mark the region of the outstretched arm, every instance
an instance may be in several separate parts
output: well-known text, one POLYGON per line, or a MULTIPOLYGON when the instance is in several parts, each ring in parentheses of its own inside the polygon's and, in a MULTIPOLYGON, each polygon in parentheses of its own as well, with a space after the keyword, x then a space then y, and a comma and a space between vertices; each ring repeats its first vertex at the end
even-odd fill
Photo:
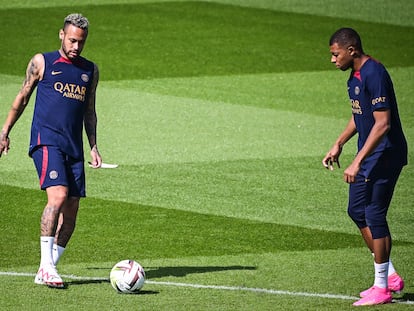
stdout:
POLYGON ((85 113, 84 120, 86 134, 88 139, 91 150, 90 154, 92 159, 91 163, 94 168, 99 168, 102 163, 102 159, 97 147, 97 139, 96 135, 97 125, 97 118, 95 106, 96 100, 96 91, 99 79, 99 71, 97 66, 95 64, 93 79, 91 87, 91 91, 89 97, 89 99, 85 113))
POLYGON ((7 154, 10 147, 10 143, 9 134, 14 125, 17 121, 23 112, 29 102, 31 96, 40 79, 42 78, 44 69, 44 58, 42 54, 36 54, 30 61, 27 67, 25 80, 24 81, 22 87, 16 97, 9 112, 0 134, 0 158, 2 153, 7 154))

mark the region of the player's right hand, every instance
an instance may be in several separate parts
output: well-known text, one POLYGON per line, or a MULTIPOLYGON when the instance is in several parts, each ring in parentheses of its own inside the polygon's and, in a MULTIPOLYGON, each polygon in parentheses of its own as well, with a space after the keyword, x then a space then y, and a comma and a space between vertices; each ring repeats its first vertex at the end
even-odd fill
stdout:
POLYGON ((328 156, 330 157, 325 157, 322 161, 323 166, 327 169, 332 170, 334 169, 334 163, 337 163, 338 168, 340 168, 340 166, 339 159, 334 157, 328 156))
POLYGON ((335 144, 322 160, 322 164, 326 169, 333 170, 334 168, 334 163, 337 163, 338 168, 340 168, 339 157, 342 151, 342 149, 340 146, 336 145, 335 144))
POLYGON ((6 156, 10 148, 9 145, 10 145, 10 141, 9 137, 1 135, 0 146, 0 158, 3 153, 4 153, 6 156))

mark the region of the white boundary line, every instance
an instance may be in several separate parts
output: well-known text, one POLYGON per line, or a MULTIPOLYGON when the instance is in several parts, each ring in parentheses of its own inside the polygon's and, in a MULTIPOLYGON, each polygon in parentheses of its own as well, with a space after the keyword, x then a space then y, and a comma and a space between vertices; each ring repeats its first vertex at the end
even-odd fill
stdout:
POLYGON ((205 285, 184 283, 168 282, 164 282, 146 281, 146 283, 151 284, 172 286, 185 287, 205 289, 212 289, 234 291, 245 291, 259 293, 263 293, 277 295, 283 295, 296 296, 309 297, 326 298, 348 300, 356 300, 359 298, 349 296, 341 295, 327 294, 323 294, 300 292, 294 292, 281 290, 277 290, 257 288, 252 288, 236 286, 229 286, 209 285, 205 285))
MULTIPOLYGON (((261 293, 273 295, 282 295, 302 297, 310 297, 331 299, 352 300, 356 300, 360 298, 358 297, 348 296, 344 295, 328 294, 324 294, 301 292, 296 292, 281 290, 277 290, 258 288, 254 288, 233 286, 208 285, 185 283, 156 281, 146 280, 147 285, 148 284, 191 288, 204 289, 224 290, 231 291, 244 291, 257 293, 261 293)), ((99 277, 86 277, 71 275, 60 275, 64 278, 76 280, 106 281, 109 282, 109 278, 99 277)), ((0 276, 11 276, 34 277, 35 273, 13 272, 0 271, 0 276)), ((414 301, 405 301, 393 299, 393 303, 405 304, 414 305, 414 301)))

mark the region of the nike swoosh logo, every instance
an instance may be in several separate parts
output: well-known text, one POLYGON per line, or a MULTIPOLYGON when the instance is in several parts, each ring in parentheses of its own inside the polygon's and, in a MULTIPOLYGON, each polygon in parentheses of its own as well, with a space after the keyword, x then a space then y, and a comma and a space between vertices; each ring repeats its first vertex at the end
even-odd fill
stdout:
POLYGON ((51 74, 53 75, 57 75, 62 73, 62 71, 52 71, 51 74))

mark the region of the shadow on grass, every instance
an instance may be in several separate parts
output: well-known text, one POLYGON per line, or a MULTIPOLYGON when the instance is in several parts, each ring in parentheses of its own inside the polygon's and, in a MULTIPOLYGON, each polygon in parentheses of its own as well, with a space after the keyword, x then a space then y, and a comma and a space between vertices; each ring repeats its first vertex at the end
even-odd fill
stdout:
POLYGON ((158 278, 170 276, 179 277, 183 277, 189 274, 200 273, 204 273, 224 271, 235 270, 256 270, 256 267, 250 266, 204 266, 206 267, 200 266, 178 266, 180 267, 174 266, 176 267, 146 267, 146 274, 148 278, 158 278))
MULTIPOLYGON (((256 270, 257 268, 253 266, 248 266, 235 265, 231 266, 180 266, 158 267, 154 267, 146 266, 144 267, 147 279, 154 278, 158 278, 171 276, 178 277, 183 277, 189 274, 202 273, 218 272, 222 271, 241 270, 256 270)), ((109 282, 109 279, 101 278, 103 279, 99 279, 85 280, 91 283, 109 282)), ((105 267, 89 267, 88 270, 107 270, 109 274, 111 268, 105 267)), ((74 283, 79 282, 79 280, 75 280, 74 283)))
MULTIPOLYGON (((145 267, 146 275, 147 279, 156 278, 160 278, 170 276, 179 277, 183 277, 189 274, 200 273, 205 273, 225 271, 238 270, 256 270, 256 267, 252 266, 243 266, 238 265, 234 266, 186 266, 154 267, 145 267)), ((81 278, 65 282, 65 286, 60 289, 67 289, 71 286, 93 284, 110 283, 109 278, 89 278, 85 277, 84 279, 81 278)), ((143 295, 157 294, 160 292, 156 291, 141 290, 141 291, 132 294, 143 295)), ((110 268, 91 267, 87 269, 100 270, 106 270, 110 271, 110 268)))
POLYGON ((396 302, 400 302, 402 303, 407 302, 414 303, 414 293, 404 293, 401 298, 395 298, 394 300, 398 301, 396 302))
POLYGON ((76 285, 93 284, 110 283, 110 282, 109 278, 95 279, 90 279, 84 278, 86 279, 78 279, 64 282, 66 286, 76 285))
MULTIPOLYGON (((106 283, 110 283, 110 282, 109 278, 93 279, 88 279, 84 278, 86 279, 81 279, 69 281, 65 282, 65 286, 60 289, 67 289, 71 286, 78 285, 97 284, 106 283)), ((158 291, 146 290, 140 290, 140 291, 133 293, 128 293, 128 295, 146 295, 159 294, 159 292, 158 291)))

